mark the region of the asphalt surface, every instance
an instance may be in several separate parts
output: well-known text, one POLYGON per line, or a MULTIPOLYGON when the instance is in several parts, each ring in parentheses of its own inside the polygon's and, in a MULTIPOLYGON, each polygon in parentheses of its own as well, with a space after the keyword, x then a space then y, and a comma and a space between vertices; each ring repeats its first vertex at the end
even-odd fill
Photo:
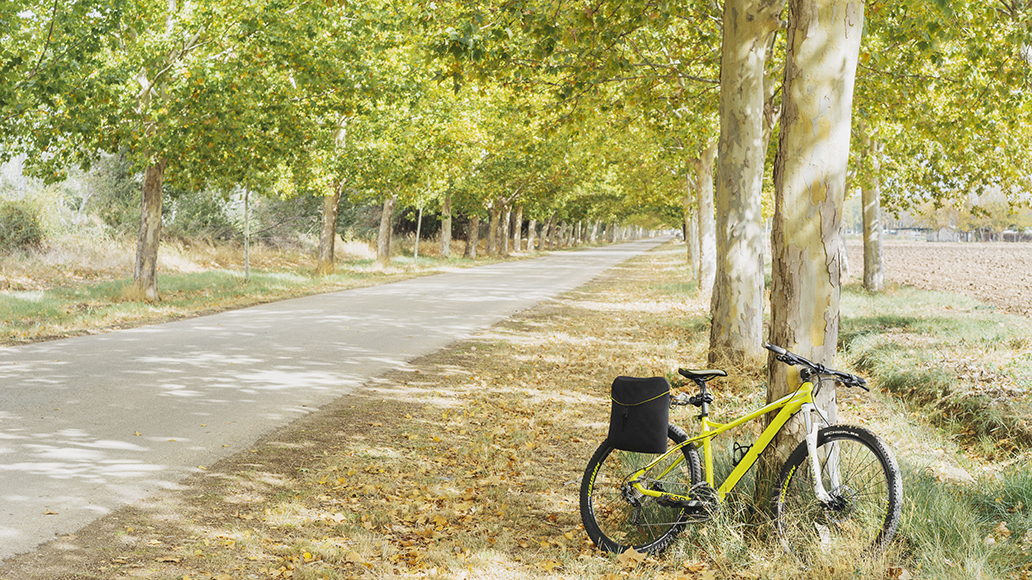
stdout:
POLYGON ((0 560, 29 551, 59 535, 72 533, 113 510, 177 484, 189 474, 244 449, 264 435, 348 393, 378 375, 397 368, 586 282, 608 269, 670 238, 655 238, 606 247, 557 253, 539 258, 478 267, 396 283, 284 301, 203 317, 103 334, 0 349, 0 560))

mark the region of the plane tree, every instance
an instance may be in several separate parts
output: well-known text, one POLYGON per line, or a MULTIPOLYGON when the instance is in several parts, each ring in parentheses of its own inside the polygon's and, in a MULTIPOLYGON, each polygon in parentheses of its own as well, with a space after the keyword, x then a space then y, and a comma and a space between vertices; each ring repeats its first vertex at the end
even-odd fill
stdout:
POLYGON ((867 36, 860 58, 857 86, 857 118, 853 128, 858 146, 853 151, 853 180, 861 188, 864 216, 864 286, 877 291, 883 283, 879 236, 881 208, 898 211, 929 201, 935 205, 960 204, 989 188, 1000 188, 1014 201, 1020 201, 1020 192, 1028 190, 1032 159, 1028 135, 1032 67, 1026 23, 1031 5, 1026 1, 1001 1, 995 2, 917 3, 876 3, 871 5, 867 36))
POLYGON ((70 30, 68 44, 88 40, 99 48, 89 67, 55 68, 55 74, 67 77, 67 85, 55 96, 48 93, 45 85, 32 86, 19 120, 30 156, 30 168, 44 178, 59 179, 64 168, 72 164, 87 166, 102 152, 124 152, 134 169, 143 173, 140 227, 134 271, 134 289, 142 300, 159 300, 155 268, 160 237, 163 190, 166 182, 178 188, 221 187, 236 183, 258 188, 270 184, 280 167, 295 163, 321 119, 310 111, 354 82, 324 55, 346 56, 349 52, 348 35, 341 32, 368 20, 365 16, 277 0, 245 4, 214 0, 188 3, 161 1, 115 4, 119 19, 110 26, 70 30))

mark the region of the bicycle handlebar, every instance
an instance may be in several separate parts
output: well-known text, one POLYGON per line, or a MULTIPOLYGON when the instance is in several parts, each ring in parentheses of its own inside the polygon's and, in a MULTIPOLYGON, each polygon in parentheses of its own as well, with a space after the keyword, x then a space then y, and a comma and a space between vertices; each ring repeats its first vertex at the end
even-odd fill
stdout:
POLYGON ((871 390, 866 385, 866 380, 861 377, 847 373, 830 369, 819 363, 813 362, 776 345, 765 343, 764 347, 774 353, 776 359, 791 366, 799 365, 807 367, 811 369, 817 374, 831 377, 838 382, 848 387, 859 387, 867 391, 871 390))

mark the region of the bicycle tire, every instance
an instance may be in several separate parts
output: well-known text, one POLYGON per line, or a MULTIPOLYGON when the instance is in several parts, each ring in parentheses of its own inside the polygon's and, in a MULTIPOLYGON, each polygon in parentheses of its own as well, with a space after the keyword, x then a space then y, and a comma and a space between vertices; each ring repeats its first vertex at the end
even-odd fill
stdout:
POLYGON ((867 554, 884 549, 894 536, 900 517, 902 501, 902 479, 898 465, 890 450, 878 436, 864 428, 852 426, 832 426, 819 430, 817 442, 823 483, 833 500, 827 504, 818 501, 814 493, 813 475, 805 441, 799 444, 789 457, 782 470, 772 498, 774 522, 785 550, 804 558, 818 550, 825 552, 840 550, 867 554), (838 463, 839 485, 833 486, 830 477, 838 463))
MULTIPOLYGON (((657 458, 658 454, 637 453, 614 449, 607 440, 602 443, 589 461, 583 477, 580 493, 580 506, 583 525, 594 544, 604 551, 620 553, 632 547, 640 553, 658 553, 667 547, 685 526, 687 513, 684 508, 662 505, 650 496, 640 497, 637 507, 624 497, 623 485, 627 477, 640 468, 657 458)), ((682 448, 684 461, 664 479, 652 483, 672 492, 686 495, 691 486, 703 480, 700 457, 694 445, 687 445, 682 448)), ((668 428, 668 449, 687 440, 689 436, 680 428, 671 424, 668 428)), ((660 463, 661 468, 669 466, 673 459, 660 463)))

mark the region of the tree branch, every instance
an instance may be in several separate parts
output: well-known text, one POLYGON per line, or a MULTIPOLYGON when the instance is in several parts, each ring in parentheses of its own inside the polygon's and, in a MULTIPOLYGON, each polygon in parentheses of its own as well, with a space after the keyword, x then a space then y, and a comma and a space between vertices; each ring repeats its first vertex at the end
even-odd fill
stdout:
POLYGON ((47 51, 50 45, 53 33, 59 1, 58 0, 54 0, 54 2, 50 24, 48 29, 46 41, 36 65, 26 78, 32 79, 38 72, 47 51))

